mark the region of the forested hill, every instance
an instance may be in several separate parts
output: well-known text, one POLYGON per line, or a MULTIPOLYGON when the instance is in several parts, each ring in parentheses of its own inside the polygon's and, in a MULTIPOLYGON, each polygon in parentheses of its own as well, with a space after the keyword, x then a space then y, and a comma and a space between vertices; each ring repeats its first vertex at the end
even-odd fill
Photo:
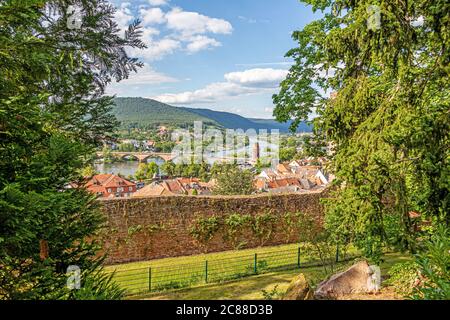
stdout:
POLYGON ((114 100, 115 106, 113 109, 113 113, 120 122, 123 128, 147 128, 162 125, 185 126, 190 125, 195 121, 202 121, 210 125, 220 126, 219 124, 205 117, 193 113, 185 109, 168 105, 154 100, 141 98, 117 98, 114 100))
MULTIPOLYGON (((148 128, 163 125, 182 127, 191 126, 194 121, 201 121, 210 126, 232 129, 243 129, 245 130, 253 128, 257 130, 266 129, 270 130, 277 129, 281 132, 288 132, 290 123, 284 124, 279 123, 274 120, 250 119, 235 114, 224 112, 220 112, 207 109, 200 109, 176 107, 165 104, 151 99, 137 98, 116 98, 113 113, 121 123, 122 128, 148 128)), ((299 128, 299 132, 310 132, 311 128, 303 123, 299 128)))

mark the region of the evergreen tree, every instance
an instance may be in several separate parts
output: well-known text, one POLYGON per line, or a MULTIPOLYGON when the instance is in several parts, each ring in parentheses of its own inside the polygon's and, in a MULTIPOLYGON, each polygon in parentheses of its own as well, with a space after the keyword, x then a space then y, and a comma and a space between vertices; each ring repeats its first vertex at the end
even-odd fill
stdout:
POLYGON ((294 118, 293 129, 315 111, 319 116, 313 121, 317 137, 321 137, 333 147, 333 168, 337 176, 337 190, 327 204, 327 224, 340 240, 355 239, 368 256, 379 259, 382 245, 388 243, 415 250, 415 241, 408 212, 413 210, 422 213, 423 218, 448 225, 450 176, 449 108, 450 17, 450 4, 444 1, 430 0, 405 1, 395 0, 387 1, 309 0, 304 2, 323 13, 322 18, 293 33, 293 38, 299 45, 286 54, 296 62, 281 86, 280 93, 274 96, 275 112, 278 120, 284 121, 294 118), (394 244, 387 230, 396 230, 394 244))
POLYGON ((82 189, 66 188, 69 182, 81 181, 80 169, 84 168, 95 147, 110 136, 117 123, 110 114, 111 97, 104 96, 104 88, 114 79, 118 81, 127 77, 141 65, 137 60, 126 56, 125 47, 144 48, 136 20, 123 35, 113 19, 114 7, 105 0, 76 1, 54 0, 0 0, 0 243, 0 299, 108 299, 120 297, 120 291, 100 273, 102 258, 98 258, 99 242, 95 240, 102 228, 104 219, 93 196, 82 189), (69 266, 78 266, 81 272, 81 290, 70 290, 66 285, 67 277, 66 272, 69 266), (81 29, 70 28, 71 13, 67 9, 74 4, 81 8, 83 17, 81 29))

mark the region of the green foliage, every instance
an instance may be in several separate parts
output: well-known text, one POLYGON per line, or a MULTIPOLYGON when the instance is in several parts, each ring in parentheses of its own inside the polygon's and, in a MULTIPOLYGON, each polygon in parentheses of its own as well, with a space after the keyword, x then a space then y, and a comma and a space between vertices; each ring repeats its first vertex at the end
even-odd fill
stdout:
POLYGON ((252 222, 252 218, 250 215, 232 214, 225 218, 224 224, 226 228, 225 233, 225 239, 230 242, 233 247, 237 250, 244 246, 245 246, 246 242, 243 238, 243 236, 247 230, 251 227, 252 222))
POLYGON ((118 146, 118 150, 121 152, 132 152, 136 151, 136 149, 134 145, 130 143, 122 143, 118 146))
POLYGON ((105 163, 111 163, 116 161, 117 160, 113 157, 111 148, 105 145, 102 150, 102 152, 103 158, 105 163))
POLYGON ((151 163, 140 163, 138 169, 135 174, 136 179, 141 181, 145 180, 149 180, 153 179, 155 175, 159 173, 159 168, 157 164, 153 162, 149 162, 151 163))
POLYGON ((175 176, 175 171, 176 165, 171 161, 166 161, 168 162, 164 162, 161 166, 161 170, 167 175, 171 177, 175 176))
POLYGON ((381 248, 392 241, 413 253, 416 249, 416 237, 408 213, 414 210, 429 219, 437 219, 448 228, 449 222, 450 157, 449 84, 450 39, 448 33, 450 18, 441 14, 450 10, 449 4, 441 1, 378 2, 382 19, 380 27, 373 30, 367 26, 371 14, 367 9, 374 1, 304 1, 323 13, 323 17, 309 24, 303 30, 292 33, 299 46, 286 54, 296 62, 283 82, 279 94, 274 96, 275 114, 278 120, 285 121, 294 118, 293 129, 313 112, 319 115, 314 121, 315 146, 332 144, 334 151, 331 168, 337 176, 335 183, 338 187, 326 207, 330 230, 342 237, 355 239, 366 255, 376 261, 380 260, 381 248), (385 216, 393 214, 397 221, 397 235, 387 234, 385 216), (420 17, 424 18, 423 25, 410 25, 420 17), (330 91, 335 93, 330 98, 322 93, 330 91))
POLYGON ((190 126, 196 121, 202 121, 207 124, 218 125, 217 123, 205 117, 195 114, 184 108, 173 107, 168 105, 151 99, 135 98, 116 98, 114 101, 114 107, 111 111, 121 123, 121 126, 126 129, 131 128, 148 129, 155 128, 161 125, 190 126))
POLYGON ((269 269, 269 265, 267 261, 265 260, 258 260, 257 263, 257 267, 256 269, 258 274, 264 273, 269 269))
POLYGON ((93 166, 91 165, 89 165, 83 168, 79 171, 81 176, 84 177, 88 177, 88 178, 93 176, 97 174, 97 172, 93 166))
POLYGON ((216 185, 213 191, 214 194, 219 195, 249 195, 254 193, 255 189, 253 179, 253 172, 246 170, 241 170, 237 167, 233 166, 230 167, 224 166, 214 176, 216 180, 216 185))
POLYGON ((307 255, 312 257, 319 258, 325 274, 330 274, 334 272, 336 261, 336 252, 338 243, 336 242, 331 233, 320 224, 316 217, 300 212, 296 214, 296 224, 299 231, 300 232, 299 239, 301 246, 301 251, 307 255))
POLYGON ((276 219, 274 215, 269 212, 263 214, 257 215, 253 217, 252 228, 253 233, 259 240, 262 247, 271 237, 275 229, 276 219))
MULTIPOLYGON (((288 132, 289 124, 281 123, 274 120, 258 119, 250 119, 235 114, 204 109, 174 107, 154 100, 141 98, 117 98, 113 100, 115 105, 112 112, 121 123, 121 130, 150 130, 162 125, 168 125, 180 128, 189 128, 193 126, 194 121, 202 121, 206 126, 216 128, 241 129, 245 130, 252 129, 259 130, 263 129, 270 130, 276 129, 282 132, 288 132)), ((310 132, 312 127, 302 123, 299 130, 303 132, 310 132)))
POLYGON ((0 1, 0 150, 2 155, 0 159, 0 266, 0 299, 36 299, 119 298, 120 294, 106 281, 98 276, 101 260, 97 254, 100 244, 94 240, 105 223, 94 196, 83 190, 66 188, 69 182, 82 182, 80 171, 88 165, 94 150, 103 140, 112 138, 117 122, 110 112, 112 98, 104 95, 105 86, 113 79, 120 81, 143 65, 125 54, 125 47, 144 48, 144 44, 139 40, 138 22, 132 23, 124 37, 118 37, 119 27, 112 19, 115 8, 105 0, 82 1, 77 3, 86 15, 81 30, 67 29, 66 10, 71 1, 36 0, 32 1, 0 1), (66 270, 71 264, 81 268, 85 286, 81 292, 68 291, 66 270))
POLYGON ((148 235, 151 236, 166 229, 166 226, 162 223, 155 223, 157 224, 152 224, 145 226, 145 229, 148 235))
POLYGON ((415 260, 411 262, 401 263, 393 266, 388 273, 390 277, 385 283, 393 286, 397 293, 415 300, 450 300, 450 241, 448 229, 440 225, 430 239, 424 240, 423 247, 419 249, 422 251, 415 255, 415 260))
POLYGON ((295 157, 297 153, 297 151, 295 147, 284 147, 286 148, 281 148, 280 151, 279 155, 281 163, 282 162, 290 161, 294 160, 295 157))
POLYGON ((211 176, 210 171, 210 166, 206 163, 197 164, 193 163, 189 164, 175 164, 171 161, 167 161, 161 166, 161 170, 167 175, 171 177, 180 177, 197 178, 203 181, 209 181, 211 176))
POLYGON ((171 153, 173 150, 176 144, 174 142, 170 141, 162 141, 156 143, 155 148, 157 152, 167 153, 171 153))
POLYGON ((113 281, 113 274, 109 275, 105 275, 100 270, 93 275, 88 276, 82 283, 80 290, 73 290, 71 298, 77 300, 121 300, 125 294, 125 291, 119 287, 120 286, 113 281))
POLYGON ((388 272, 389 278, 384 283, 393 287, 396 293, 405 297, 411 295, 415 287, 418 283, 419 277, 418 269, 418 265, 414 262, 408 262, 404 263, 400 263, 393 266, 388 272))
POLYGON ((261 292, 263 296, 264 300, 279 300, 283 295, 283 293, 278 289, 278 285, 275 285, 273 289, 271 290, 262 290, 261 292))
POLYGON ((190 234, 195 240, 204 245, 208 243, 220 229, 221 225, 220 219, 216 216, 205 218, 198 218, 193 225, 190 230, 190 234))
POLYGON ((282 223, 283 229, 283 231, 286 237, 286 243, 289 243, 296 228, 297 227, 295 219, 296 215, 292 213, 284 213, 282 217, 283 225, 282 223))
POLYGON ((423 252, 416 255, 416 263, 421 276, 421 281, 420 285, 414 288, 412 299, 439 300, 450 300, 450 231, 444 226, 439 226, 436 233, 429 240, 425 241, 423 252))
POLYGON ((258 158, 256 163, 255 165, 256 173, 259 174, 261 173, 264 168, 267 168, 271 166, 270 160, 265 162, 260 158, 258 158))

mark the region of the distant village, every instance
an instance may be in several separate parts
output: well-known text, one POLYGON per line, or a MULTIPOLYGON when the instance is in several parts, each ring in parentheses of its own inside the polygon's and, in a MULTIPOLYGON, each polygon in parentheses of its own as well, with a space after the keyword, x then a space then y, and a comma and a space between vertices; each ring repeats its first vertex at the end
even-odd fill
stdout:
MULTIPOLYGON (((260 148, 258 143, 253 146, 253 153, 250 161, 236 166, 240 169, 250 171, 253 175, 254 194, 306 193, 323 190, 335 177, 326 170, 326 158, 300 157, 295 160, 290 160, 302 152, 301 142, 305 134, 299 134, 285 138, 285 143, 281 145, 281 149, 292 151, 291 159, 266 168, 261 165, 260 148)), ((92 173, 85 177, 83 184, 86 189, 101 199, 150 197, 155 196, 208 196, 213 195, 217 182, 215 178, 205 179, 190 175, 176 174, 172 176, 162 172, 161 168, 157 167, 157 173, 145 179, 139 179, 135 176, 124 177, 124 175, 104 173, 100 174, 92 173)), ((147 158, 139 159, 139 156, 143 157, 147 154, 161 152, 165 144, 171 148, 180 141, 171 140, 171 130, 163 125, 155 130, 146 134, 152 140, 134 139, 124 137, 116 142, 109 142, 104 144, 110 154, 123 157, 118 161, 123 161, 126 157, 133 156, 142 163, 147 164, 147 158)), ((105 151, 102 151, 100 161, 105 162, 105 151)), ((167 162, 172 159, 162 159, 167 162)))
MULTIPOLYGON (((89 178, 84 186, 91 192, 104 199, 118 198, 185 195, 192 196, 207 196, 212 195, 215 185, 215 179, 208 182, 204 182, 197 178, 184 178, 186 177, 173 178, 155 177, 154 181, 147 184, 137 181, 132 181, 118 175, 110 174, 98 174, 89 178)), ((255 193, 270 193, 274 194, 285 193, 302 193, 321 190, 325 188, 335 177, 325 171, 322 164, 323 159, 310 159, 297 160, 287 163, 281 163, 275 168, 262 169, 260 173, 256 173, 254 180, 255 193), (322 163, 319 165, 312 164, 322 163)))

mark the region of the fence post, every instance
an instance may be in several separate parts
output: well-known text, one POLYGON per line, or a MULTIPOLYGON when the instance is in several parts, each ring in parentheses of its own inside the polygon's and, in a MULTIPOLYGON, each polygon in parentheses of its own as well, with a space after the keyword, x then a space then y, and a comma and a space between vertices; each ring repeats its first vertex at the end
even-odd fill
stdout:
POLYGON ((258 271, 257 270, 257 253, 255 253, 254 258, 254 272, 256 275, 258 271))
POLYGON ((205 283, 208 283, 208 262, 206 259, 205 264, 205 283))
POLYGON ((336 251, 336 263, 340 262, 339 261, 339 244, 337 244, 336 251))
POLYGON ((148 285, 149 287, 148 288, 150 293, 152 290, 152 269, 150 266, 148 269, 148 281, 149 285, 148 285))
POLYGON ((301 250, 299 246, 298 248, 298 252, 297 263, 298 268, 300 268, 301 261, 300 258, 300 254, 301 250))

